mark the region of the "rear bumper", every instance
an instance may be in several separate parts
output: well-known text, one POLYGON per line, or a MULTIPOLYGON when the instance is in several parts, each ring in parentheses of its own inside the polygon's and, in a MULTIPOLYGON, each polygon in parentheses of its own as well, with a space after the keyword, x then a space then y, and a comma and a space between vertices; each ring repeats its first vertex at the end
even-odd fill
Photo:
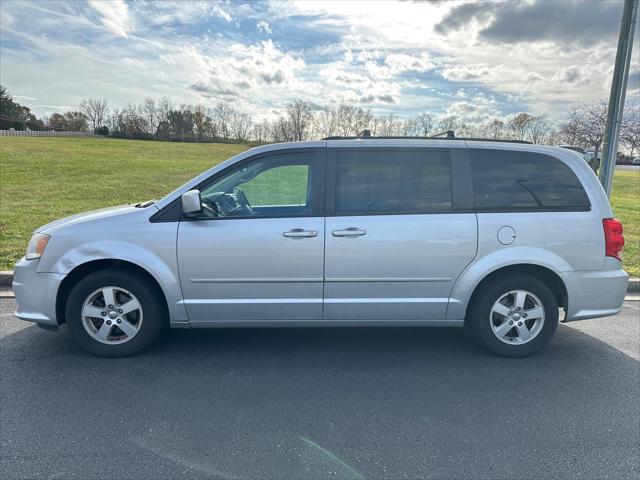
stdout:
MULTIPOLYGON (((625 298, 629 278, 627 273, 619 267, 619 261, 616 269, 597 271, 563 272, 563 279, 567 288, 568 302, 565 321, 573 321, 615 315, 620 312, 625 298)), ((611 263, 618 261, 611 259, 611 263)), ((606 259, 608 264, 610 259, 606 259)))
POLYGON ((15 295, 17 306, 15 316, 23 320, 37 323, 44 326, 54 327, 58 325, 56 317, 56 298, 59 286, 65 275, 50 273, 41 273, 36 271, 38 260, 27 260, 23 258, 15 265, 14 278, 12 286, 15 295))

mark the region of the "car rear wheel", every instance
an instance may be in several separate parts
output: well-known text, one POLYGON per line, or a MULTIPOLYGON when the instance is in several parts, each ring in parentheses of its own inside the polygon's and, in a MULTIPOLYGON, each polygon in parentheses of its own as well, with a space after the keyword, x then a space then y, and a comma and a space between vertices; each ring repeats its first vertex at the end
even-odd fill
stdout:
POLYGON ((107 269, 92 273, 81 280, 72 290, 66 304, 66 322, 73 338, 80 346, 94 355, 108 357, 119 357, 134 354, 149 345, 158 335, 162 329, 165 314, 158 294, 148 281, 134 272, 114 269, 107 269))
POLYGON ((510 276, 500 278, 484 286, 474 299, 470 309, 468 320, 476 338, 487 348, 497 354, 510 357, 520 357, 530 355, 544 347, 551 339, 557 327, 559 314, 557 301, 551 289, 538 279, 530 276, 510 276))

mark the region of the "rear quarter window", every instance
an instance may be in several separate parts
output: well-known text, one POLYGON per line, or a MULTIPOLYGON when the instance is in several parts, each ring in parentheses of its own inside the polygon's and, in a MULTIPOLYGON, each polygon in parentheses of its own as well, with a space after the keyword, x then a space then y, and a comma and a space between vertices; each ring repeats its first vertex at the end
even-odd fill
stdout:
POLYGON ((470 154, 475 206, 477 211, 563 211, 582 211, 590 209, 590 203, 584 188, 575 174, 565 163, 551 156, 537 153, 502 150, 471 149, 470 154))

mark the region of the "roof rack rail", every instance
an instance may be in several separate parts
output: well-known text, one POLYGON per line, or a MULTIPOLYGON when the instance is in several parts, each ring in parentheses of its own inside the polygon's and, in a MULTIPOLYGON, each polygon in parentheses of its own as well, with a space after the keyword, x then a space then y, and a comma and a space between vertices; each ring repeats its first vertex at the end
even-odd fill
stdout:
POLYGON ((447 130, 433 135, 427 138, 440 138, 444 135, 446 135, 445 139, 456 139, 454 130, 447 130))
POLYGON ((438 136, 372 136, 369 130, 364 130, 361 134, 354 136, 329 136, 321 139, 324 140, 354 140, 363 139, 367 140, 384 139, 412 139, 435 140, 451 140, 474 141, 481 141, 505 143, 531 144, 531 142, 526 140, 504 139, 479 138, 471 137, 456 137, 453 135, 453 131, 448 131, 437 134, 438 136), (444 134, 448 135, 445 137, 439 136, 444 134))

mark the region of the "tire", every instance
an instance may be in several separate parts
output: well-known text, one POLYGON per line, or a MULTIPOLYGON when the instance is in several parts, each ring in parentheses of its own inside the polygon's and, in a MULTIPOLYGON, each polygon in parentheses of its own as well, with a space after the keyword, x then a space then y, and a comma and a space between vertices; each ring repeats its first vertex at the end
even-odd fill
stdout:
POLYGON ((549 343, 558 325, 559 309, 558 301, 550 288, 537 278, 525 275, 513 275, 498 278, 484 286, 473 299, 469 311, 468 322, 475 337, 484 347, 499 355, 509 357, 523 357, 533 354, 549 343), (520 304, 524 305, 518 310, 520 304))
POLYGON ((165 312, 161 295, 147 279, 133 271, 113 268, 94 272, 81 279, 70 293, 65 307, 66 322, 72 337, 79 346, 94 355, 102 357, 123 357, 137 353, 153 342, 162 330, 165 323, 165 312), (105 304, 108 299, 114 301, 111 308, 105 304))

